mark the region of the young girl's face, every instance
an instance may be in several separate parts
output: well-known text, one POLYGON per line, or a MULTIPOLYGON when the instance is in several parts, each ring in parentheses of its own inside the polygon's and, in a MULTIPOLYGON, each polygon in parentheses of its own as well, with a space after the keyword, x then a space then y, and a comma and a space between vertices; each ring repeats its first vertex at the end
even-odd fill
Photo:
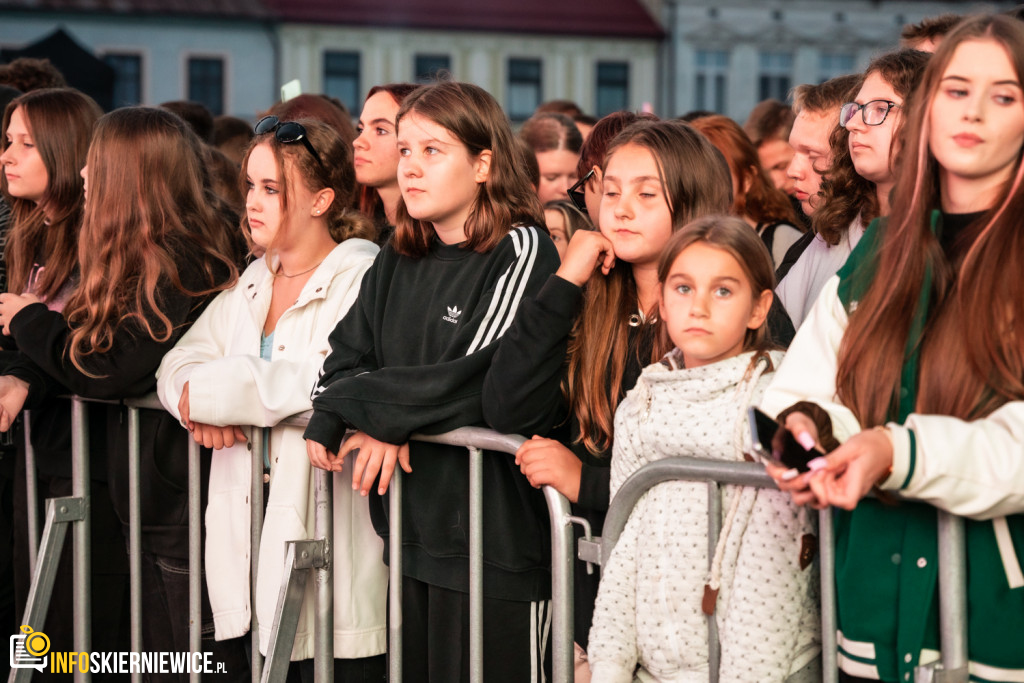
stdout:
POLYGON ((549 231, 552 240, 559 254, 559 258, 563 260, 568 241, 564 217, 560 211, 551 209, 545 209, 545 222, 549 231))
POLYGON ((990 40, 970 40, 956 48, 933 97, 929 115, 929 146, 939 165, 944 194, 965 182, 976 188, 978 181, 997 189, 1014 174, 1024 140, 1024 99, 1019 78, 1006 51, 1000 44, 990 40))
POLYGON ((863 122, 863 109, 856 112, 846 126, 849 133, 849 145, 852 161, 858 175, 874 183, 888 183, 893 179, 890 161, 890 152, 894 129, 901 115, 903 98, 896 93, 891 85, 877 72, 872 72, 866 78, 854 101, 862 105, 872 102, 882 100, 896 103, 896 107, 891 108, 882 123, 878 125, 868 125, 863 122))
MULTIPOLYGON (((249 156, 249 161, 246 165, 246 215, 249 219, 249 227, 254 243, 264 249, 269 247, 282 229, 287 215, 299 220, 303 216, 313 216, 315 197, 300 178, 286 157, 285 166, 288 177, 288 212, 283 210, 281 204, 281 192, 283 183, 278 170, 278 161, 274 156, 269 143, 265 142, 255 146, 249 156)), ((300 230, 294 230, 298 237, 307 232, 300 230)), ((275 248, 288 249, 279 241, 275 248)))
POLYGON ((388 92, 380 91, 368 98, 364 104, 357 128, 359 134, 353 143, 355 172, 357 181, 364 185, 377 188, 396 185, 399 155, 395 140, 395 119, 399 105, 388 92))
POLYGON ((686 368, 694 368, 724 360, 742 353, 747 329, 758 329, 765 321, 773 297, 770 291, 755 293, 747 276, 738 261, 727 251, 702 242, 696 242, 687 247, 676 257, 662 286, 659 307, 660 315, 672 341, 682 352, 686 368))
POLYGON ((30 132, 22 109, 19 105, 12 113, 6 133, 6 148, 0 158, 6 178, 8 190, 12 196, 38 203, 45 195, 48 185, 48 173, 30 132))
POLYGON ((441 240, 449 244, 465 241, 465 224, 479 191, 479 186, 488 179, 491 154, 487 149, 476 155, 471 155, 467 147, 442 125, 411 111, 402 118, 398 133, 398 147, 400 155, 398 170, 398 180, 407 211, 412 218, 431 223, 441 240))
POLYGON ((645 147, 630 143, 617 149, 608 160, 602 181, 603 193, 601 202, 599 226, 602 233, 612 244, 616 258, 637 266, 656 266, 665 245, 672 234, 672 217, 655 158, 645 147))

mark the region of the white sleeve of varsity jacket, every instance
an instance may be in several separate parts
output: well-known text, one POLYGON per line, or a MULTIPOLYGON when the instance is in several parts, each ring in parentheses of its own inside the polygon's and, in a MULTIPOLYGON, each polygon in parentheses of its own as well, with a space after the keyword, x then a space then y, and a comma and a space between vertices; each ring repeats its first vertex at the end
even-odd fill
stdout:
POLYGON ((760 404, 762 410, 773 417, 799 401, 809 401, 819 404, 831 417, 834 437, 841 443, 863 430, 851 411, 837 400, 835 383, 837 370, 838 350, 848 323, 847 313, 838 295, 839 276, 833 276, 826 284, 810 312, 799 329, 760 404))
MULTIPOLYGON (((917 499, 956 514, 977 519, 986 519, 1024 512, 1024 434, 1024 401, 1015 401, 1006 404, 985 418, 969 422, 949 416, 911 414, 904 425, 889 423, 894 445, 893 473, 881 484, 881 488, 899 492, 903 497, 917 499)), ((810 314, 800 328, 761 403, 762 410, 773 416, 800 400, 812 401, 822 406, 830 415, 836 440, 843 442, 862 428, 850 410, 837 402, 835 384, 838 350, 849 320, 837 293, 839 280, 837 275, 827 283, 810 314)))
POLYGON ((902 496, 927 502, 952 513, 976 519, 988 519, 1001 516, 1024 513, 1024 426, 1024 401, 1012 401, 984 418, 969 422, 949 416, 911 414, 903 426, 891 424, 894 446, 893 474, 881 485, 883 489, 897 490, 902 496))

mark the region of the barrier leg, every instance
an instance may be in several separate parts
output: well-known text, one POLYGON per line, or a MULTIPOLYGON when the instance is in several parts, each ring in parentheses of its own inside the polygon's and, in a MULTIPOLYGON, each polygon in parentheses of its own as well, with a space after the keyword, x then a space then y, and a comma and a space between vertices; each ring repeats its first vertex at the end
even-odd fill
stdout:
MULTIPOLYGON (((88 431, 86 421, 86 407, 80 399, 74 398, 72 402, 72 483, 74 497, 82 499, 82 518, 75 524, 73 566, 74 646, 77 652, 91 652, 91 544, 90 484, 88 431)), ((86 683, 91 680, 91 673, 76 669, 74 677, 76 683, 86 683)))
MULTIPOLYGON (((81 499, 73 497, 46 500, 46 518, 38 560, 33 570, 33 578, 28 597, 25 612, 21 623, 32 626, 35 631, 43 631, 59 562, 69 524, 82 520, 84 504, 81 499)), ((8 679, 9 683, 26 683, 30 680, 33 669, 19 668, 11 671, 8 679)))
MULTIPOLYGON (((722 505, 720 488, 716 481, 707 481, 708 512, 707 528, 708 532, 708 565, 709 571, 713 562, 720 535, 722 522, 722 505)), ((716 614, 707 615, 709 654, 709 670, 711 683, 718 683, 721 654, 716 614)))
POLYGON ((258 562, 263 520, 263 476, 264 472, 263 453, 264 434, 262 428, 252 428, 250 439, 252 463, 250 502, 250 557, 251 565, 250 588, 251 628, 252 653, 251 658, 251 673, 253 683, 260 683, 262 676, 263 658, 260 652, 259 623, 256 611, 256 592, 258 573, 258 562))
MULTIPOLYGON (((130 647, 132 652, 142 652, 141 622, 142 618, 141 551, 140 458, 140 417, 138 408, 129 407, 128 414, 129 535, 130 605, 130 647)), ((131 673, 131 682, 140 683, 143 675, 137 671, 131 673)))
POLYGON ((389 536, 389 645, 388 649, 389 683, 402 683, 402 630, 403 626, 402 611, 402 510, 401 502, 403 473, 400 467, 395 467, 389 487, 389 509, 390 513, 389 536))
POLYGON ((482 519, 483 515, 482 472, 482 452, 479 448, 469 447, 469 507, 470 599, 469 619, 470 625, 470 683, 483 683, 483 542, 482 519))
POLYGON ((831 508, 826 508, 819 511, 819 556, 820 586, 822 611, 821 618, 822 640, 822 683, 838 683, 837 644, 837 615, 836 608, 834 531, 831 508))
MULTIPOLYGON (((189 513, 189 648, 193 653, 202 651, 202 625, 201 602, 202 580, 202 552, 201 487, 200 446, 190 437, 188 443, 189 513)), ((198 683, 202 677, 200 671, 195 671, 190 674, 190 683, 198 683)))
POLYGON ((262 675, 262 683, 283 683, 286 679, 307 577, 314 553, 316 541, 288 541, 285 562, 285 572, 277 603, 269 647, 262 675))
POLYGON ((31 439, 30 412, 25 410, 22 414, 24 421, 26 484, 26 490, 29 565, 30 573, 34 573, 38 554, 39 543, 38 490, 37 475, 35 464, 34 450, 31 439))
POLYGON ((333 552, 333 473, 315 467, 314 472, 315 511, 315 536, 322 549, 323 563, 313 569, 315 584, 316 605, 314 647, 314 683, 334 683, 334 633, 333 552))
POLYGON ((966 563, 966 545, 964 519, 938 510, 938 565, 939 611, 941 654, 941 662, 915 668, 915 681, 923 683, 966 683, 969 679, 967 644, 966 563))
POLYGON ((550 486, 544 486, 543 491, 548 504, 551 538, 552 570, 552 630, 553 682, 558 683, 574 683, 573 586, 574 577, 573 550, 573 520, 567 499, 550 486))

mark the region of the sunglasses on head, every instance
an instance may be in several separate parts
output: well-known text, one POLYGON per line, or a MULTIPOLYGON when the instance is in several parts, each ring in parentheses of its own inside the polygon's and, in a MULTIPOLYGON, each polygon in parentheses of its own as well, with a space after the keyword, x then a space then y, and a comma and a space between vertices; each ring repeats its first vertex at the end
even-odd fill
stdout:
POLYGON ((283 144, 293 144, 300 141, 322 167, 324 165, 321 158, 308 139, 307 132, 303 125, 295 121, 281 122, 277 116, 270 115, 263 118, 255 125, 254 132, 258 135, 274 132, 277 141, 283 144))
POLYGON ((586 216, 587 215, 587 209, 585 201, 585 185, 594 175, 595 171, 593 168, 581 178, 566 191, 572 204, 586 216))

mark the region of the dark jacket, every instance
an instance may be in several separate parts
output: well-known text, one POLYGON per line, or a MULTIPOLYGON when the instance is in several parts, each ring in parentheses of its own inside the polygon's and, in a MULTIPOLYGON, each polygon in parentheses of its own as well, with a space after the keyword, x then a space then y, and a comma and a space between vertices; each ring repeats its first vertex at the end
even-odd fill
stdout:
MULTIPOLYGON (((390 244, 384 247, 363 280, 358 300, 330 336, 331 350, 313 394, 314 413, 304 435, 336 452, 347 428, 358 429, 381 441, 405 444, 414 432, 439 434, 462 426, 483 424, 482 390, 496 348, 522 299, 533 296, 559 261, 552 241, 536 228, 516 228, 489 253, 479 253, 435 240, 426 256, 415 259, 398 254, 390 244)), ((468 462, 467 449, 413 441, 410 445, 411 473, 404 478, 403 573, 426 583, 468 592, 468 462)), ((484 592, 487 597, 523 601, 545 600, 550 594, 550 534, 544 496, 528 484, 509 454, 484 452, 484 592)), ((371 494, 370 509, 376 530, 383 538, 389 535, 387 497, 371 494)))
MULTIPOLYGON (((158 288, 164 311, 175 326, 168 340, 154 341, 138 322, 130 321, 120 324, 109 352, 88 355, 84 360, 88 374, 72 365, 66 346, 71 331, 64 316, 39 303, 24 307, 10 322, 10 331, 18 346, 20 357, 7 367, 7 373, 28 382, 30 389, 24 408, 33 410, 32 433, 39 433, 43 450, 37 445, 37 461, 42 472, 57 476, 70 477, 70 412, 67 401, 56 397, 73 394, 88 398, 112 400, 141 396, 156 390, 155 372, 162 358, 198 316, 211 296, 189 296, 167 282, 158 288)), ((143 549, 161 555, 187 559, 187 523, 188 497, 187 474, 187 433, 168 412, 147 410, 140 413, 140 467, 143 549)), ((115 404, 88 404, 91 468, 94 477, 107 479, 115 509, 123 524, 128 525, 128 430, 125 407, 115 404)), ((201 267, 202 257, 193 246, 182 245, 177 260, 183 285, 193 292, 211 288, 201 267)), ((215 268, 217 281, 227 279, 226 267, 215 268)), ((208 470, 209 458, 203 457, 204 470, 208 470)))

